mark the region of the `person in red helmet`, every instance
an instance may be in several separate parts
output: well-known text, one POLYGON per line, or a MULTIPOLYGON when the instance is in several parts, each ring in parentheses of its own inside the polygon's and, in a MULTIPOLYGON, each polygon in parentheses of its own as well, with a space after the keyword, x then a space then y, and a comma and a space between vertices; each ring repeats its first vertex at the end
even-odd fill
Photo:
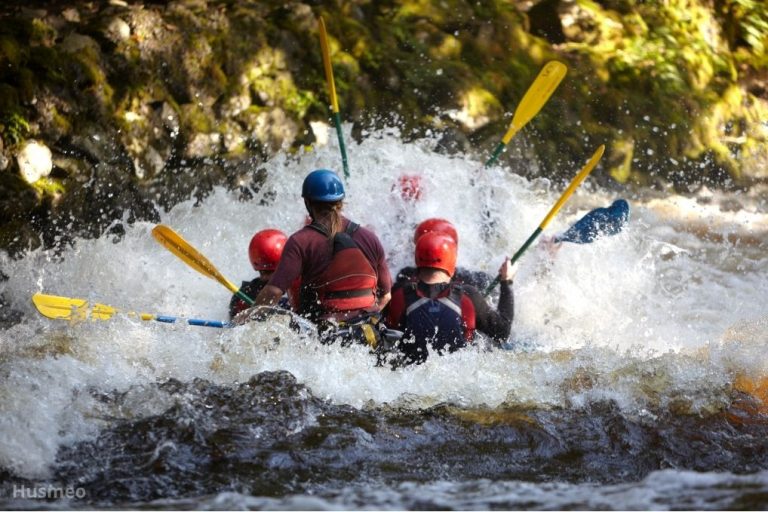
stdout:
POLYGON ((454 225, 448 220, 441 218, 430 218, 421 222, 415 229, 413 239, 415 244, 422 235, 431 232, 441 233, 451 237, 458 245, 458 234, 454 225))
MULTIPOLYGON (((415 245, 421 236, 427 233, 434 232, 446 235, 450 237, 458 244, 458 233, 454 225, 449 221, 443 218, 430 218, 421 222, 415 229, 413 239, 415 245)), ((455 271, 452 280, 459 284, 469 284, 479 289, 483 289, 490 284, 494 277, 485 272, 479 271, 473 271, 459 266, 455 271)), ((416 279, 417 267, 409 266, 403 268, 398 272, 393 289, 397 288, 408 282, 416 279)))
MULTIPOLYGON (((282 231, 275 229, 265 229, 256 233, 249 242, 248 254, 252 267, 260 274, 250 282, 243 281, 239 289, 248 296, 252 298, 256 297, 267 283, 277 267, 288 237, 282 231)), ((229 309, 230 318, 234 318, 239 313, 250 306, 235 293, 230 300, 229 309)), ((280 305, 285 306, 284 301, 280 305)))
MULTIPOLYGON (((301 279, 297 312, 317 324, 321 331, 328 332, 342 324, 355 326, 357 322, 365 323, 390 300, 391 278, 385 259, 385 252, 377 236, 371 231, 344 217, 341 212, 345 193, 343 184, 335 172, 325 169, 312 171, 305 179, 302 188, 302 196, 312 222, 290 236, 287 241, 277 269, 255 300, 257 306, 275 304, 297 279, 301 279)), ((366 329, 366 341, 373 345, 374 341, 367 337, 371 330, 366 329)))
POLYGON ((397 348, 404 356, 406 364, 419 364, 425 361, 431 352, 440 354, 458 350, 474 339, 476 330, 482 332, 498 343, 503 343, 510 335, 514 312, 512 282, 516 269, 507 258, 499 269, 501 287, 498 307, 496 311, 487 303, 478 289, 471 285, 457 283, 451 280, 456 271, 457 241, 449 235, 433 231, 420 236, 415 247, 416 280, 410 281, 395 289, 386 312, 385 322, 389 328, 401 330, 405 333, 397 348))

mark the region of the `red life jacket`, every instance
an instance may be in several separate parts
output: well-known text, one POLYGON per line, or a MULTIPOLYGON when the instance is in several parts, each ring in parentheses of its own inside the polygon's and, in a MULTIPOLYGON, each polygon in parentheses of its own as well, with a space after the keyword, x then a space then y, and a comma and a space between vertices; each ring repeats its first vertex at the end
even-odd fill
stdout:
MULTIPOLYGON (((370 308, 376 304, 377 275, 373 266, 352 238, 352 234, 360 227, 351 221, 344 231, 336 234, 333 241, 333 254, 331 262, 321 275, 312 281, 301 285, 301 311, 321 313, 339 312, 370 308)), ((313 223, 308 226, 326 235, 327 233, 323 226, 313 223)))

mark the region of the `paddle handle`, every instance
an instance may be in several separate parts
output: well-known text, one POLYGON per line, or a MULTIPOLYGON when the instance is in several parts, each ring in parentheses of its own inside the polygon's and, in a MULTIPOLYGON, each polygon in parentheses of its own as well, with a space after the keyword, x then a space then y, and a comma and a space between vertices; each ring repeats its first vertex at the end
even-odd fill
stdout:
POLYGON ((255 301, 249 296, 240 290, 235 288, 234 292, 237 296, 251 306, 255 305, 255 301))
POLYGON ((343 171, 345 179, 349 179, 350 175, 349 170, 346 149, 342 130, 340 113, 337 111, 333 113, 333 118, 337 134, 342 160, 343 171))
POLYGON ((484 165, 485 168, 491 167, 495 163, 499 156, 504 150, 506 145, 503 141, 498 143, 489 159, 488 159, 484 165))
MULTIPOLYGON (((166 315, 157 315, 146 313, 139 313, 138 315, 141 320, 148 321, 152 321, 152 320, 163 323, 175 323, 179 320, 193 326, 200 326, 222 328, 229 327, 229 324, 215 320, 193 319, 195 318, 188 319, 184 319, 177 317, 166 315)), ((131 315, 134 313, 129 313, 127 314, 131 315)))
MULTIPOLYGON (((510 259, 510 263, 514 264, 530 246, 541 233, 544 230, 540 227, 538 227, 514 255, 510 259)), ((495 287, 500 283, 501 279, 498 274, 495 279, 489 284, 484 292, 484 296, 488 296, 495 287)))
MULTIPOLYGON (((213 320, 196 319, 185 319, 186 323, 193 326, 202 326, 207 327, 222 328, 229 327, 229 324, 221 321, 213 320)), ((161 315, 158 315, 153 318, 156 321, 164 323, 175 323, 178 319, 177 317, 161 315)))

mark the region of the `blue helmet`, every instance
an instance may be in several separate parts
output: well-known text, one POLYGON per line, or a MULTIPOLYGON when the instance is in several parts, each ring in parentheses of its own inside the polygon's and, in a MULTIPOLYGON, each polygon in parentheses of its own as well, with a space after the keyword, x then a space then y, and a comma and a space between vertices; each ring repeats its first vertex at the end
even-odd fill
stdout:
POLYGON ((301 196, 311 201, 322 202, 335 202, 345 198, 345 193, 343 185, 340 179, 336 173, 330 170, 324 169, 317 169, 308 174, 303 183, 301 196))

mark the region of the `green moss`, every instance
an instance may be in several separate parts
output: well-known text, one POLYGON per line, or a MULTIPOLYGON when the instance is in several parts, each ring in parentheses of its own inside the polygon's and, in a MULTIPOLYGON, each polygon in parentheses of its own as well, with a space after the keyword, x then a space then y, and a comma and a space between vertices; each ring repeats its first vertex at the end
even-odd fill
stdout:
POLYGON ((30 186, 40 194, 44 196, 50 196, 54 197, 65 193, 66 189, 61 180, 48 177, 42 177, 32 184, 30 186))
POLYGON ((4 67, 9 65, 14 68, 20 65, 22 58, 22 52, 17 41, 6 35, 0 36, 0 64, 4 67))
POLYGON ((57 35, 56 30, 44 20, 39 18, 31 19, 30 43, 48 46, 52 45, 57 35))
POLYGON ((0 119, 0 133, 8 146, 14 146, 25 140, 30 131, 30 127, 28 122, 20 113, 14 112, 3 113, 0 119))
POLYGON ((54 106, 51 110, 51 118, 55 133, 59 133, 59 136, 66 134, 69 134, 72 130, 72 125, 70 121, 66 116, 61 114, 58 109, 54 106))
POLYGON ((463 46, 460 40, 452 35, 448 34, 443 34, 439 41, 429 49, 429 54, 432 58, 442 60, 448 60, 460 58, 463 46))
POLYGON ((394 18, 395 22, 406 20, 410 18, 425 18, 440 25, 446 21, 446 9, 442 9, 439 3, 429 0, 416 0, 414 1, 404 2, 397 12, 394 18))
POLYGON ((610 175, 616 180, 621 183, 626 183, 630 178, 632 171, 632 161, 634 154, 634 142, 630 139, 614 140, 610 149, 611 159, 619 162, 610 167, 610 175))
POLYGON ((180 117, 182 126, 187 133, 213 133, 215 130, 214 120, 200 107, 196 104, 192 103, 181 105, 180 117))
POLYGON ((491 93, 484 88, 475 87, 465 92, 464 99, 467 113, 473 117, 477 117, 499 115, 503 110, 501 105, 497 98, 491 93))

